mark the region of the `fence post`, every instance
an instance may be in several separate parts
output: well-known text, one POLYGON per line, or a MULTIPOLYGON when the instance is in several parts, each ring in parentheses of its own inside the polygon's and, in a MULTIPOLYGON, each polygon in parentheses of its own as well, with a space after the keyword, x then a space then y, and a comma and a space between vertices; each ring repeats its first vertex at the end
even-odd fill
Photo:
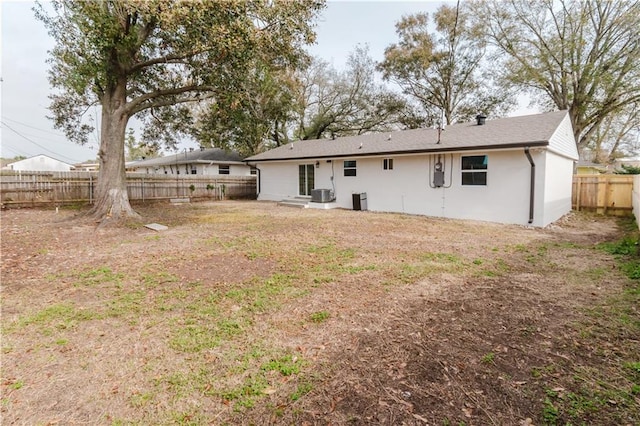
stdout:
POLYGON ((608 206, 609 196, 608 191, 609 193, 609 179, 605 179, 604 186, 604 214, 608 213, 607 212, 608 206))
POLYGON ((60 187, 60 181, 56 181, 53 175, 52 173, 51 179, 53 182, 52 186, 54 187, 52 188, 53 196, 54 206, 57 206, 58 198, 58 194, 60 187))

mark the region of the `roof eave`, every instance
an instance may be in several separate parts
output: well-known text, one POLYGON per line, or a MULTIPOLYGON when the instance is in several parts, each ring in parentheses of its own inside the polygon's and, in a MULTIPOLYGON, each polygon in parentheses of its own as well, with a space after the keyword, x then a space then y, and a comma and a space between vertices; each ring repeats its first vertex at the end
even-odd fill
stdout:
POLYGON ((244 165, 244 161, 232 160, 196 160, 189 163, 206 164, 221 164, 240 165, 244 165))
POLYGON ((498 150, 531 147, 545 147, 549 145, 549 141, 532 141, 524 143, 519 143, 496 145, 482 145, 462 147, 436 147, 424 149, 412 150, 403 150, 376 152, 356 152, 344 154, 323 155, 291 157, 287 157, 264 159, 247 159, 243 161, 246 163, 253 163, 279 161, 306 160, 319 159, 349 158, 358 157, 387 156, 413 154, 424 154, 450 152, 480 151, 485 150, 498 150))

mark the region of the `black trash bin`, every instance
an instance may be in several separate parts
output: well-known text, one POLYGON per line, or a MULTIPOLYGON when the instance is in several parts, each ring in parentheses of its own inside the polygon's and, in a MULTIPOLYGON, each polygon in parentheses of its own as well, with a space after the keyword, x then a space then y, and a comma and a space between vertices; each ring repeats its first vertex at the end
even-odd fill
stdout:
POLYGON ((353 210, 367 210, 367 194, 365 193, 352 193, 353 210))

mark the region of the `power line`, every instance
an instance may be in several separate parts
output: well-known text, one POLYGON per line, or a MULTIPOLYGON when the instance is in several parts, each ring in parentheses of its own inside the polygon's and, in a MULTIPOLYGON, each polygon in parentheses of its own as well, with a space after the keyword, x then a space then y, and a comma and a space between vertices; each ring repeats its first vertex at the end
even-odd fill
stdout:
POLYGON ((66 136, 60 133, 51 131, 49 130, 43 129, 24 123, 11 119, 3 115, 3 119, 13 123, 17 124, 33 129, 52 134, 58 136, 62 137, 66 137, 66 136))
MULTIPOLYGON (((31 133, 33 132, 19 130, 22 136, 29 137, 35 141, 40 143, 44 142, 47 146, 56 145, 55 149, 61 149, 57 147, 63 148, 78 145, 70 141, 65 136, 64 140, 57 140, 56 136, 42 135, 31 133)), ((95 149, 93 141, 83 145, 81 145, 91 149, 95 149)))
MULTIPOLYGON (((6 144, 3 144, 2 149, 3 153, 3 157, 4 159, 4 155, 7 154, 6 151, 9 151, 9 153, 13 153, 13 157, 22 156, 28 157, 24 152, 17 150, 11 147, 6 146, 6 144)), ((8 158, 10 157, 5 157, 8 158)))
POLYGON ((0 121, 5 127, 24 139, 30 142, 53 155, 57 156, 59 158, 63 159, 72 163, 76 163, 76 160, 70 158, 59 154, 48 149, 29 138, 23 135, 8 125, 3 121, 0 121))
MULTIPOLYGON (((14 120, 10 119, 6 116, 2 119, 27 127, 54 135, 66 139, 62 141, 57 140, 49 139, 43 136, 25 132, 21 132, 23 136, 30 136, 30 137, 42 139, 49 143, 60 144, 66 144, 73 143, 69 141, 65 135, 36 127, 14 120)), ((85 145, 83 145, 92 150, 96 149, 96 145, 92 142, 85 145)))

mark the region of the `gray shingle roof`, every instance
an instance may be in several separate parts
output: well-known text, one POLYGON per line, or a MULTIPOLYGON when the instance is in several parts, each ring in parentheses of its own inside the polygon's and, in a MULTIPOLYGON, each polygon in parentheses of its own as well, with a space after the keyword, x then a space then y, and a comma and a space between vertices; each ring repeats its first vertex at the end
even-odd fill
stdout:
POLYGON ((528 146, 547 146, 551 137, 567 114, 567 110, 547 113, 490 120, 480 126, 475 123, 462 123, 448 126, 440 133, 440 143, 438 143, 438 130, 433 128, 407 130, 338 138, 334 140, 327 139, 299 141, 244 159, 252 162, 303 159, 368 156, 372 155, 441 152, 512 148, 528 146))
POLYGON ((217 148, 209 148, 209 149, 189 151, 169 155, 162 157, 139 161, 127 165, 127 168, 135 168, 152 167, 168 165, 202 163, 240 163, 242 160, 241 156, 237 153, 217 148))

